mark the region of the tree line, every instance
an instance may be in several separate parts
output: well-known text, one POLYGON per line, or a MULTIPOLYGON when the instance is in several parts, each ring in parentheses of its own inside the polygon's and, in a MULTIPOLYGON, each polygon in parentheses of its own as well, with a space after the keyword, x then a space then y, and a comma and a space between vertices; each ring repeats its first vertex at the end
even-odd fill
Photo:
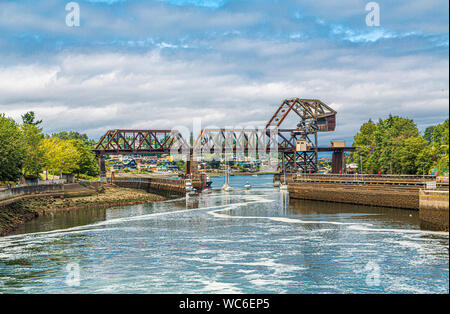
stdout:
POLYGON ((39 177, 44 169, 48 172, 71 174, 75 173, 80 176, 87 177, 97 176, 99 172, 98 166, 96 161, 95 154, 91 151, 92 143, 85 134, 81 134, 76 132, 65 132, 55 133, 50 135, 42 133, 42 129, 40 126, 43 120, 37 120, 34 112, 30 111, 22 116, 22 120, 20 124, 0 113, 0 182, 11 181, 15 181, 22 177, 28 177, 35 178, 39 177))
POLYGON ((369 173, 398 174, 434 174, 437 170, 440 174, 448 173, 449 151, 449 119, 438 125, 427 127, 422 136, 413 120, 391 115, 386 119, 381 119, 376 123, 370 120, 362 125, 359 131, 354 137, 355 152, 351 154, 350 158, 354 163, 358 164, 359 172, 369 173))

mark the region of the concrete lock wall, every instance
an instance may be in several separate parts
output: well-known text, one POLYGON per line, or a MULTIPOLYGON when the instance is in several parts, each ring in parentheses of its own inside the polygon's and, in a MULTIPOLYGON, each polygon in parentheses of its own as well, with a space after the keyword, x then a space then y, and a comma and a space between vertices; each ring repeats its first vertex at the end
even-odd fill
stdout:
POLYGON ((22 197, 38 194, 44 194, 42 195, 51 194, 58 194, 64 192, 64 184, 49 184, 47 185, 36 185, 16 187, 0 191, 0 206, 5 206, 14 202, 18 200, 22 197))
POLYGON ((113 180, 113 184, 122 187, 128 188, 141 189, 151 193, 167 195, 173 194, 182 195, 186 194, 186 186, 185 180, 179 179, 157 178, 145 178, 125 177, 120 178, 116 178, 113 180))
POLYGON ((419 210, 419 188, 411 187, 377 186, 372 186, 353 184, 339 185, 341 184, 325 184, 305 182, 297 183, 289 183, 289 197, 296 199, 301 199, 325 201, 364 205, 412 209, 419 210))
POLYGON ((449 191, 427 190, 421 190, 419 198, 419 216, 421 220, 422 227, 429 229, 440 231, 449 231, 449 191))

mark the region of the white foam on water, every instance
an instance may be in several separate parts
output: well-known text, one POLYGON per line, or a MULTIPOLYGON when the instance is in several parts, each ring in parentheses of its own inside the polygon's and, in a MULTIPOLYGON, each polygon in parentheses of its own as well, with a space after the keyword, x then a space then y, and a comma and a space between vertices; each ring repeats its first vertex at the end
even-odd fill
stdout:
MULTIPOLYGON (((205 207, 174 211, 155 213, 128 217, 116 218, 99 222, 92 224, 62 229, 47 231, 14 235, 6 236, 0 238, 0 243, 8 241, 8 243, 12 239, 20 239, 26 241, 33 239, 37 236, 44 235, 48 236, 52 235, 57 236, 63 235, 71 232, 76 233, 73 231, 80 231, 78 233, 108 230, 103 228, 94 228, 96 227, 119 224, 127 222, 148 220, 157 217, 177 214, 198 211, 204 211, 223 207, 228 205, 216 205, 218 206, 205 207)), ((233 206, 241 206, 249 203, 244 202, 233 204, 233 206)), ((15 240, 18 242, 21 240, 15 240)))
POLYGON ((278 286, 288 286, 295 283, 295 281, 289 280, 284 280, 268 279, 264 279, 260 278, 256 279, 251 279, 245 278, 248 279, 251 284, 257 286, 263 286, 278 287, 274 290, 279 290, 278 286))
POLYGON ((425 230, 413 229, 403 229, 383 228, 367 228, 361 225, 358 225, 354 226, 350 226, 349 229, 354 230, 360 231, 375 232, 385 232, 406 233, 411 233, 426 234, 430 234, 444 236, 448 237, 449 236, 449 232, 434 231, 425 230))
POLYGON ((242 290, 238 288, 235 284, 218 281, 217 278, 206 278, 202 279, 197 279, 198 282, 204 285, 204 288, 200 289, 199 293, 200 292, 212 293, 223 294, 241 294, 242 290))
MULTIPOLYGON (((338 222, 334 221, 316 220, 303 220, 295 218, 281 217, 248 216, 244 216, 230 215, 223 212, 238 208, 242 205, 238 203, 237 204, 233 204, 223 209, 216 209, 207 213, 217 218, 228 219, 262 219, 291 224, 327 224, 332 225, 345 226, 350 230, 370 232, 386 232, 409 233, 430 234, 444 236, 449 236, 449 232, 431 231, 426 230, 410 229, 377 228, 369 228, 366 226, 373 226, 373 224, 367 223, 338 222)), ((252 201, 244 204, 247 205, 257 203, 275 202, 273 200, 269 200, 259 196, 254 196, 252 201)))
POLYGON ((385 278, 388 282, 388 284, 386 287, 387 291, 398 293, 420 294, 425 294, 430 292, 430 291, 422 288, 417 285, 414 286, 407 283, 409 281, 410 283, 411 279, 410 278, 401 276, 399 277, 389 277, 385 278))
POLYGON ((257 272, 254 270, 247 270, 242 269, 235 271, 238 273, 249 274, 257 272))
POLYGON ((421 243, 414 242, 410 241, 397 241, 396 243, 399 245, 406 247, 415 249, 419 250, 423 248, 421 243))

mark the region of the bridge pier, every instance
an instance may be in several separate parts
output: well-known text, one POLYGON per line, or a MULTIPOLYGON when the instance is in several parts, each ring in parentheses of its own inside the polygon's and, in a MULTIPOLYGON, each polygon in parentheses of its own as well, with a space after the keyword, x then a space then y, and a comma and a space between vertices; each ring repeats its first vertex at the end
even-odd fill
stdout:
POLYGON ((333 152, 332 157, 332 173, 335 174, 342 174, 346 173, 346 159, 345 152, 342 150, 338 150, 333 152))
POLYGON ((197 159, 196 155, 194 155, 192 148, 190 153, 189 158, 186 162, 186 177, 190 178, 195 188, 201 191, 205 188, 206 184, 206 175, 199 172, 197 159))
POLYGON ((187 177, 196 176, 198 173, 198 163, 196 159, 196 157, 193 152, 193 149, 190 149, 189 157, 188 158, 186 162, 186 175, 187 177))
POLYGON ((104 180, 106 180, 106 166, 105 159, 103 154, 98 154, 97 156, 99 168, 100 170, 100 178, 104 180))

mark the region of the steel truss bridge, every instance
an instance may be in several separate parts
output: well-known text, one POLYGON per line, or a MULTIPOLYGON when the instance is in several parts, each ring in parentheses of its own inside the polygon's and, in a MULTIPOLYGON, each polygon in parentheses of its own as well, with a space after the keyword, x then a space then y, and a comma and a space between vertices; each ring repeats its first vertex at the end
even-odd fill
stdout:
POLYGON ((264 129, 203 129, 192 145, 176 130, 111 130, 106 132, 95 146, 94 151, 98 157, 102 177, 106 174, 104 155, 119 154, 178 154, 185 155, 188 161, 187 174, 192 173, 196 167, 195 162, 206 154, 212 154, 222 156, 231 154, 234 158, 239 155, 268 154, 275 154, 282 157, 279 171, 313 173, 318 172, 318 152, 333 152, 332 167, 333 173, 345 173, 345 151, 354 151, 354 147, 318 147, 318 133, 335 131, 336 124, 336 111, 319 100, 293 98, 284 100, 267 124, 264 129), (295 117, 298 123, 295 127, 285 128, 286 120, 290 115, 295 117))

